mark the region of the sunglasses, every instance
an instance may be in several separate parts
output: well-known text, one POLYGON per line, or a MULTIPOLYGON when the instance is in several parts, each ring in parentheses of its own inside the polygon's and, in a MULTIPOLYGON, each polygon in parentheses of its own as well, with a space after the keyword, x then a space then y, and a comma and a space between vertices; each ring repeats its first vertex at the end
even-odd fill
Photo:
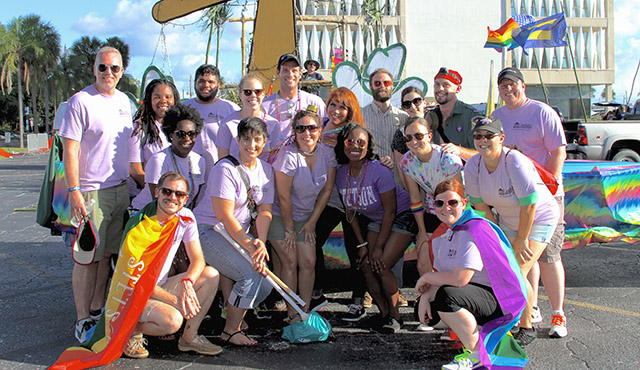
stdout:
POLYGON ((170 188, 164 188, 164 187, 160 189, 162 194, 168 197, 171 197, 172 194, 176 194, 175 195, 178 200, 181 200, 185 198, 188 194, 184 192, 176 190, 168 189, 170 188))
POLYGON ((320 128, 316 125, 301 125, 294 128, 295 132, 299 134, 303 134, 307 129, 310 133, 314 133, 318 131, 319 129, 320 128))
POLYGON ((193 130, 188 132, 182 130, 178 130, 174 132, 178 138, 183 139, 188 135, 192 140, 196 138, 198 134, 197 131, 193 130))
POLYGON ((481 140, 484 138, 488 140, 490 140, 498 135, 491 133, 488 134, 474 134, 473 136, 474 140, 481 140))
POLYGON ((412 104, 417 107, 421 105, 423 101, 423 98, 419 97, 417 97, 412 100, 403 101, 401 105, 403 109, 410 109, 412 105, 412 104))
POLYGON ((375 80, 377 81, 373 81, 373 86, 377 88, 382 87, 380 86, 384 85, 384 87, 391 87, 393 84, 394 83, 390 80, 383 80, 385 81, 375 80))
POLYGON ((418 142, 419 141, 423 140, 425 136, 429 135, 428 134, 417 132, 419 133, 411 134, 405 134, 405 136, 404 138, 407 143, 412 141, 415 136, 415 138, 418 142))
POLYGON ((361 138, 357 138, 359 139, 348 139, 344 140, 344 144, 346 147, 353 146, 354 144, 361 148, 363 148, 367 145, 367 141, 361 138))
POLYGON ((122 71, 122 67, 118 65, 112 65, 102 64, 98 64, 98 66, 97 67, 99 72, 104 72, 108 70, 106 69, 110 69, 113 74, 116 74, 122 71))
POLYGON ((262 89, 243 89, 242 91, 244 95, 248 97, 255 93, 256 96, 260 96, 263 94, 264 90, 262 89))
MULTIPOLYGON (((459 200, 455 199, 451 199, 446 202, 451 208, 456 208, 461 203, 459 200)), ((444 207, 445 203, 445 201, 438 199, 436 199, 434 203, 434 204, 436 208, 440 208, 444 207)))

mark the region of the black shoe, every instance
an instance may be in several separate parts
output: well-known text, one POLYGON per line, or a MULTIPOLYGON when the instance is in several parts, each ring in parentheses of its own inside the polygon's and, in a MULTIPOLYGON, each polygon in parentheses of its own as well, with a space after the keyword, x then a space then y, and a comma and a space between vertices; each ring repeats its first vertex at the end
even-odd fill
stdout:
POLYGON ((350 304, 348 308, 349 308, 348 312, 347 313, 342 319, 345 321, 352 322, 356 322, 360 320, 366 316, 366 313, 364 307, 360 305, 354 304, 350 304))
POLYGON ((263 303, 254 308, 254 314, 257 320, 265 320, 272 319, 272 315, 270 311, 269 311, 264 303, 263 303))
POLYGON ((320 310, 325 307, 328 303, 328 302, 327 298, 323 295, 319 296, 321 297, 315 298, 312 297, 310 304, 310 311, 316 311, 320 310))
POLYGON ((528 329, 522 328, 520 328, 517 333, 513 335, 513 336, 516 341, 521 347, 525 347, 526 346, 535 340, 537 336, 535 328, 528 329))

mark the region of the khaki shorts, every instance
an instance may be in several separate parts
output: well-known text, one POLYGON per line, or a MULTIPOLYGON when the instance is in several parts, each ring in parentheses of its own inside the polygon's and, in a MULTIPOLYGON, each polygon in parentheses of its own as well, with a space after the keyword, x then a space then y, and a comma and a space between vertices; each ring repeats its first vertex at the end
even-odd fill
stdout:
MULTIPOLYGON (((186 276, 186 272, 169 277, 165 283, 159 286, 168 292, 176 296, 180 293, 180 286, 182 278, 186 276)), ((176 308, 164 302, 154 299, 150 298, 147 302, 143 311, 138 320, 141 323, 145 323, 149 321, 149 318, 153 310, 160 306, 164 305, 174 309, 176 308)))
POLYGON ((124 213, 129 205, 129 196, 126 181, 118 185, 110 188, 90 191, 83 194, 86 204, 92 199, 96 202, 90 215, 98 231, 100 242, 94 258, 94 262, 102 260, 105 253, 116 254, 119 252, 121 244, 123 232, 124 213))
MULTIPOLYGON (((281 241, 285 239, 285 229, 282 217, 274 214, 272 217, 272 219, 268 233, 268 240, 281 241)), ((307 221, 294 221, 294 230, 297 236, 297 242, 304 242, 305 233, 298 233, 307 221)))

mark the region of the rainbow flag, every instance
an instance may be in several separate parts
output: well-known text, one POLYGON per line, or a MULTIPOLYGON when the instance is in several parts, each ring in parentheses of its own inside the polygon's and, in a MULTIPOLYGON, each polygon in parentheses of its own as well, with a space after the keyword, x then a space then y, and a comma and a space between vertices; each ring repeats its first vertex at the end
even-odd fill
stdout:
POLYGON ((516 15, 508 20, 506 23, 496 30, 492 30, 487 26, 488 36, 484 48, 493 48, 502 53, 503 46, 507 48, 507 50, 511 50, 519 46, 521 46, 513 39, 512 34, 514 31, 527 24, 535 21, 535 18, 529 15, 516 15))
MULTIPOLYGON (((109 364, 120 357, 155 286, 174 239, 180 216, 173 217, 163 227, 158 223, 156 215, 156 201, 148 204, 128 221, 104 311, 90 339, 78 346, 69 348, 63 352, 51 369, 82 369, 109 364)), ((185 222, 193 222, 190 218, 185 222)))
POLYGON ((519 320, 527 301, 527 292, 525 282, 511 246, 503 232, 495 225, 477 214, 472 210, 466 210, 452 227, 453 231, 466 230, 473 238, 479 250, 485 268, 488 273, 493 291, 502 309, 504 315, 489 322, 482 326, 479 331, 480 343, 480 360, 487 369, 523 369, 528 362, 528 357, 515 341, 509 332, 519 320))

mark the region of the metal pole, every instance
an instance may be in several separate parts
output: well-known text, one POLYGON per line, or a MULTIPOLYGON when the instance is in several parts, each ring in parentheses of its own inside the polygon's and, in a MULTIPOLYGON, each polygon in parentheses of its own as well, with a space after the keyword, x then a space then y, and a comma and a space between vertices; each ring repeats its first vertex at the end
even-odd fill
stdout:
POLYGON ((545 96, 545 100, 547 105, 551 105, 550 104, 547 92, 542 77, 540 68, 535 51, 534 49, 533 52, 533 59, 535 62, 539 77, 544 96, 545 96))
POLYGON ((638 71, 640 68, 640 60, 639 60, 634 77, 632 81, 631 91, 628 98, 626 105, 629 106, 630 100, 631 100, 634 87, 635 82, 638 72, 638 71))
POLYGON ((245 42, 246 44, 245 35, 245 16, 243 11, 241 18, 242 28, 241 44, 242 48, 242 75, 244 76, 246 72, 245 60, 245 51, 246 47, 245 42))
POLYGON ((576 80, 578 88, 579 97, 580 97, 581 106, 583 113, 585 121, 586 123, 589 119, 586 112, 586 110, 584 104, 584 102, 581 91, 581 88, 577 72, 576 66, 575 59, 572 46, 571 47, 571 42, 570 37, 567 37, 567 40, 570 51, 574 73, 576 80))

